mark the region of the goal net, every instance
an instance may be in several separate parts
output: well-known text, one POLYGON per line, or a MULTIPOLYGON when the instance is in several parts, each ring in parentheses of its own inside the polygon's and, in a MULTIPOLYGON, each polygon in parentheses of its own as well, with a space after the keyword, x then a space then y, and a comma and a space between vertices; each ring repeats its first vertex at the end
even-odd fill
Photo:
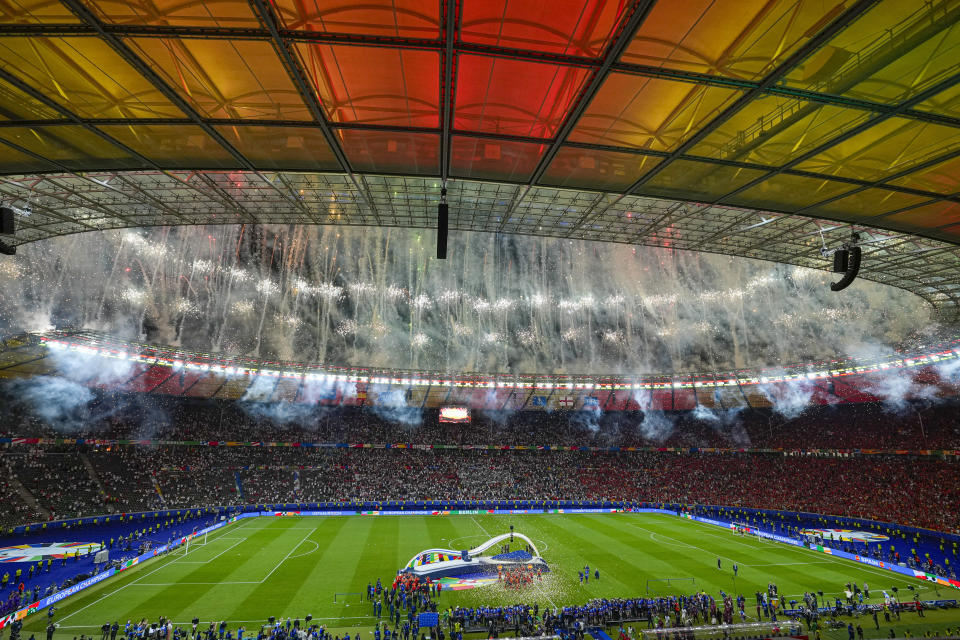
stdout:
POLYGON ((188 538, 183 546, 184 550, 183 552, 185 556, 190 553, 191 547, 204 546, 207 544, 207 531, 201 536, 195 536, 188 538))
POLYGON ((695 578, 691 577, 684 577, 680 578, 646 579, 646 590, 647 594, 672 594, 679 590, 688 589, 695 592, 695 578))
POLYGON ((734 535, 738 535, 743 536, 747 534, 753 532, 753 528, 748 524, 739 522, 731 523, 731 530, 734 535))
POLYGON ((342 604, 346 603, 348 607, 350 603, 364 603, 364 594, 360 592, 335 592, 333 602, 342 604))

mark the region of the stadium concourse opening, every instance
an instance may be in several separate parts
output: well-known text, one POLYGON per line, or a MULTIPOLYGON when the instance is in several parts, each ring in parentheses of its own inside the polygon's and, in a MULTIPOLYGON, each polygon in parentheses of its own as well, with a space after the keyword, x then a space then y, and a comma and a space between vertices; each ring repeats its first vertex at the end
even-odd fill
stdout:
POLYGON ((960 636, 960 184, 960 3, 956 0, 550 0, 273 0, 13 0, 0 3, 0 464, 0 630, 17 640, 471 640, 487 637, 614 640, 852 640, 960 636))

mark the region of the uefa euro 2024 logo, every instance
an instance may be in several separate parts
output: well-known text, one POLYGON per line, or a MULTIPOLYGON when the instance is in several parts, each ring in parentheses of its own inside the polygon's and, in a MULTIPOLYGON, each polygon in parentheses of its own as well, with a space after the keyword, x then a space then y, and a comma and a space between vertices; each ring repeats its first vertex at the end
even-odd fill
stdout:
POLYGON ((84 542, 50 542, 52 543, 29 544, 0 547, 0 562, 35 562, 48 559, 59 559, 72 557, 79 552, 80 557, 103 549, 101 543, 84 542))

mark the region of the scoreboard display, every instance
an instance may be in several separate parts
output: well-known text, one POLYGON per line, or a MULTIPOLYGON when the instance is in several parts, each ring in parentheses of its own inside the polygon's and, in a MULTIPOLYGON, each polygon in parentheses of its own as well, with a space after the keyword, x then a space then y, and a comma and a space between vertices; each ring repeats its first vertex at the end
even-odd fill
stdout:
POLYGON ((468 407, 458 406, 460 407, 442 407, 440 410, 439 421, 442 423, 469 423, 471 419, 470 411, 468 407))

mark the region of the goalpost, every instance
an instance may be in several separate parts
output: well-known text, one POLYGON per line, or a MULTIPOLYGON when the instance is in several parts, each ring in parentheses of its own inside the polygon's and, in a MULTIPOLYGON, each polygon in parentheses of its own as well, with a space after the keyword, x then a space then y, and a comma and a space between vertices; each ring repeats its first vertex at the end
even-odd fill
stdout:
POLYGON ((207 543, 207 538, 208 532, 204 532, 202 538, 202 542, 199 541, 199 538, 197 538, 198 541, 194 542, 194 537, 188 538, 184 546, 185 548, 184 555, 188 554, 190 549, 191 544, 195 546, 205 546, 207 543))
POLYGON ((651 594, 651 588, 657 590, 660 585, 669 589, 673 587, 684 588, 684 587, 695 590, 696 581, 694 577, 684 577, 680 578, 646 579, 646 590, 647 594, 651 594))
POLYGON ((752 531, 753 528, 749 525, 745 523, 739 522, 732 522, 731 532, 735 535, 745 536, 748 531, 752 531))

